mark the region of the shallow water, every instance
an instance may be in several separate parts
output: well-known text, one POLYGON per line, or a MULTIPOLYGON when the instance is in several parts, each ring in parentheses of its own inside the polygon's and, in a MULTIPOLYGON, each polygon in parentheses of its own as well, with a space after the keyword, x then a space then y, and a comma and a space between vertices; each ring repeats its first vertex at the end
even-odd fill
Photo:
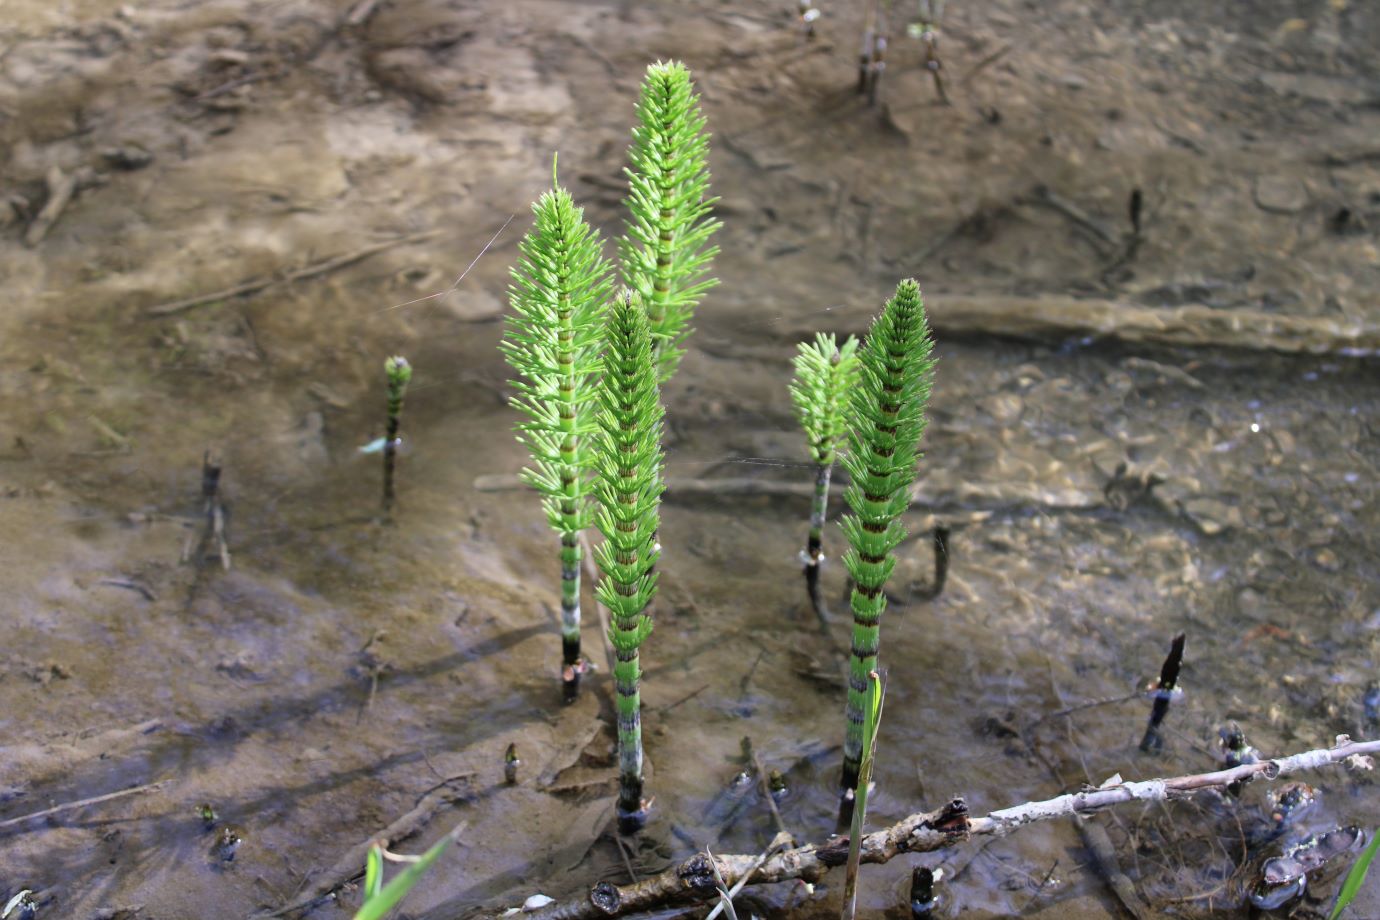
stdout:
MULTIPOLYGON (((451 799, 397 848, 415 852, 461 821, 463 845, 407 902, 412 915, 441 920, 545 894, 578 896, 596 880, 648 874, 708 843, 717 852, 758 852, 774 831, 758 794, 732 792, 747 737, 764 766, 789 776, 781 817, 801 841, 830 833, 842 721, 843 571, 826 568, 833 629, 821 634, 798 577, 809 499, 769 485, 812 482, 785 390, 795 344, 817 330, 862 331, 898 277, 915 273, 936 306, 958 297, 1072 295, 1160 307, 1189 302, 1347 323, 1380 320, 1375 200, 1374 11, 1334 3, 1295 24, 1267 2, 1217 18, 1185 5, 962 5, 946 33, 957 105, 941 109, 900 50, 880 114, 851 96, 851 14, 815 45, 802 45, 773 4, 636 9, 595 3, 386 3, 360 31, 338 27, 345 3, 215 3, 20 5, 1 61, 7 184, 38 206, 52 165, 71 173, 114 144, 142 144, 154 161, 80 192, 40 245, 22 245, 26 219, 3 228, 8 300, 0 342, 2 531, 8 635, 0 659, 0 820, 150 782, 157 790, 0 829, 0 899, 31 887, 54 918, 143 905, 140 917, 245 917, 304 893, 346 852, 425 800, 451 799), (613 781, 610 681, 601 667, 573 707, 558 705, 555 543, 531 494, 486 488, 521 465, 496 344, 507 264, 558 146, 564 178, 607 233, 619 226, 617 168, 638 73, 662 53, 695 66, 713 127, 724 252, 681 373, 666 390, 668 477, 657 628, 645 651, 645 729, 656 820, 632 853, 606 839, 613 781), (356 450, 382 433, 382 359, 402 351, 418 370, 405 412, 397 522, 378 520, 378 458, 356 450), (147 307, 306 265, 406 231, 443 231, 316 277, 165 316, 147 307), (203 450, 221 455, 232 569, 200 556, 203 450), (219 858, 194 808, 205 800, 246 836, 232 863, 219 858), (1147 192, 1146 238, 1119 268, 1130 188, 1147 192), (513 212, 518 217, 463 281, 443 297, 408 303, 447 287, 513 212), (720 498, 678 483, 721 479, 769 484, 720 498), (1113 242, 1049 205, 1035 186, 1052 188, 1113 242), (523 761, 517 785, 503 784, 503 751, 514 742, 523 761)), ((1362 704, 1380 649, 1376 495, 1380 391, 1371 358, 1042 338, 947 333, 940 327, 938 376, 911 529, 882 631, 890 684, 870 827, 962 795, 976 814, 1098 782, 1213 770, 1219 726, 1235 719, 1262 753, 1285 754, 1377 733, 1362 704), (1140 697, 1045 717, 1145 687, 1177 632, 1188 634, 1183 686, 1158 755, 1137 752, 1150 704, 1140 697), (935 522, 952 527, 949 582, 937 600, 921 601, 935 522)), ((1144 899, 1164 914, 1241 916, 1245 880, 1271 849, 1260 783, 1236 807, 1205 799, 1100 818, 1144 899)), ((919 858, 950 870, 944 910, 982 916, 1111 917, 1120 910, 1072 827, 1054 822, 919 858)), ((1284 839, 1342 824, 1380 825, 1374 776, 1333 770, 1306 777, 1320 794, 1284 839)), ((838 872, 813 895, 782 884, 754 893, 759 915, 825 916, 837 911, 838 872)), ((902 917, 909 859, 864 870, 861 910, 902 917)), ((348 916, 355 890, 312 915, 348 916)), ((1326 902, 1336 874, 1309 890, 1326 902)), ((592 622, 585 648, 603 664, 592 622)))

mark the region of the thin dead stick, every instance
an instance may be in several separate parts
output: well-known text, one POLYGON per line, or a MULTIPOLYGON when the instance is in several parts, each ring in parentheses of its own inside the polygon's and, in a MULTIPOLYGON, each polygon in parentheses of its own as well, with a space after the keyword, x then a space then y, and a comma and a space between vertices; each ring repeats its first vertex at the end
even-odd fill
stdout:
POLYGON ((252 280, 224 290, 148 307, 145 311, 148 315, 161 316, 176 314, 203 305, 257 293, 275 285, 305 280, 332 272, 389 249, 427 240, 439 235, 441 231, 434 230, 400 237, 368 245, 347 253, 313 263, 303 268, 277 276, 252 280))
POLYGON ((362 0, 351 9, 345 20, 345 25, 355 27, 363 24, 373 16, 380 4, 380 0, 362 0))
POLYGON ((1012 42, 998 48, 976 63, 958 80, 957 85, 961 87, 965 86, 975 77, 1008 53, 1016 46, 1012 42))
MULTIPOLYGON (((770 857, 777 853, 790 848, 793 844, 792 838, 783 828, 764 851, 756 858, 753 871, 760 866, 770 857)), ((732 888, 727 890, 727 898, 720 901, 704 920, 714 920, 721 911, 727 906, 731 907, 733 899, 737 897, 748 883, 752 873, 748 872, 743 875, 732 888)))
POLYGON ((166 784, 169 780, 162 780, 157 782, 63 804, 15 818, 0 821, 0 831, 32 820, 91 805, 152 791, 166 784))
POLYGON ((788 842, 794 842, 786 828, 770 786, 769 780, 754 746, 751 750, 751 759, 753 768, 757 774, 759 782, 777 829, 777 839, 784 835, 788 842))
POLYGON ((515 214, 510 214, 507 220, 494 234, 464 270, 446 290, 437 292, 409 301, 391 306, 377 312, 382 313, 400 309, 447 295, 456 289, 477 263, 490 249, 506 229, 514 218, 515 214))
MULTIPOLYGON (((1104 507, 1105 499, 1100 491, 1071 488, 1053 491, 1028 482, 971 482, 932 477, 914 486, 910 504, 911 510, 945 509, 944 523, 959 526, 981 522, 994 512, 1006 509, 1035 507, 1060 511, 1087 511, 1104 507)), ((709 478, 671 478, 667 480, 663 501, 675 501, 688 497, 721 496, 761 496, 790 498, 813 497, 814 483, 749 477, 713 477, 709 478)), ((474 478, 473 487, 478 492, 501 492, 519 490, 527 486, 514 474, 485 474, 474 478)), ((931 525, 922 530, 932 531, 931 525)))
MULTIPOLYGON (((1274 314, 1249 310, 1229 310, 1199 305, 1157 308, 1105 300, 1050 297, 1027 298, 1008 296, 939 296, 926 303, 931 326, 938 332, 950 334, 992 334, 1027 339, 1105 338, 1127 342, 1179 345, 1195 347, 1223 347, 1300 354, 1337 354, 1360 356, 1380 353, 1380 323, 1347 318, 1274 314)), ((865 331, 864 314, 836 314, 837 333, 865 331)))
POLYGON ((44 206, 27 229, 24 238, 25 245, 35 247, 41 243, 73 198, 78 188, 78 179, 76 175, 64 173, 58 166, 53 165, 45 177, 49 196, 44 206))
MULTIPOLYGON (((1380 741, 1353 742, 1346 736, 1338 736, 1336 746, 1208 773, 1117 784, 1005 808, 977 818, 970 817, 961 798, 936 811, 916 813, 887 828, 865 835, 861 845, 863 863, 884 863, 904 853, 928 852, 952 847, 978 836, 1004 836, 1030 824, 1078 815, 1088 815, 1131 802, 1159 802, 1190 797, 1193 793, 1258 778, 1267 781, 1380 753, 1380 741)), ((752 884, 802 879, 813 883, 847 861, 848 837, 834 837, 827 844, 802 846, 779 854, 757 866, 757 855, 715 856, 711 862, 702 852, 658 875, 631 886, 596 885, 585 899, 553 904, 529 915, 534 920, 593 920, 649 910, 676 903, 703 901, 718 897, 714 869, 732 885, 746 876, 752 884)), ((432 920, 454 920, 461 915, 459 911, 427 915, 432 920)))

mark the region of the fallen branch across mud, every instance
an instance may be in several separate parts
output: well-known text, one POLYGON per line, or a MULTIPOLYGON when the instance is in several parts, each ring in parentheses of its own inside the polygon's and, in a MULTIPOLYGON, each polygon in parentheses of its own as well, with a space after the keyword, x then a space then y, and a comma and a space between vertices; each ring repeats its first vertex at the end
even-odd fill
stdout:
MULTIPOLYGON (((884 863, 902 854, 928 852, 951 847, 978 836, 1004 836, 1030 824, 1060 818, 1089 815, 1130 802, 1158 802, 1186 798, 1203 789, 1222 789, 1233 783, 1258 778, 1267 781, 1344 762, 1380 752, 1380 741, 1354 742, 1340 735, 1336 746, 1208 773, 1117 784, 1010 807, 972 818, 961 798, 935 811, 913 814, 890 827, 867 834, 862 843, 862 863, 884 863)), ((712 900, 719 895, 714 868, 728 886, 747 878, 750 885, 799 879, 813 882, 847 861, 848 837, 835 837, 826 843, 803 846, 782 852, 761 863, 759 855, 718 855, 711 858, 702 852, 651 878, 622 887, 603 881, 578 901, 558 902, 526 915, 534 920, 594 920, 691 902, 712 900)), ((463 911, 443 908, 427 913, 427 920, 455 920, 463 911)))
MULTIPOLYGON (((933 491, 927 479, 913 487, 910 507, 915 510, 943 509, 948 523, 963 523, 970 517, 975 521, 985 519, 991 512, 1009 508, 1038 507, 1053 511, 1085 511, 1106 506, 1103 493, 1074 488, 1048 489, 1026 482, 1005 482, 985 483, 967 482, 945 483, 933 491)), ((666 483, 665 501, 675 501, 681 498, 759 496, 809 499, 814 495, 814 482, 748 477, 669 477, 666 483)), ((528 486, 514 474, 483 474, 473 479, 473 489, 484 493, 518 491, 528 486)))
POLYGON ((200 306, 255 294, 277 284, 301 281, 320 276, 349 266, 364 259, 392 248, 424 241, 439 235, 439 231, 427 231, 373 243, 350 252, 328 258, 282 274, 251 280, 227 289, 147 307, 145 313, 152 316, 163 316, 175 314, 200 306))
POLYGON ((102 803, 134 795, 138 795, 154 791, 167 784, 168 780, 161 781, 125 789, 110 793, 65 803, 0 822, 0 830, 5 830, 42 818, 68 811, 102 803))
POLYGON ((1038 339, 1065 338, 1102 338, 1138 343, 1236 348, 1288 353, 1369 355, 1380 352, 1380 323, 1322 316, 1289 315, 1195 305, 1155 308, 1110 301, 1067 298, 973 297, 938 295, 927 305, 931 324, 940 333, 989 334, 1038 339))

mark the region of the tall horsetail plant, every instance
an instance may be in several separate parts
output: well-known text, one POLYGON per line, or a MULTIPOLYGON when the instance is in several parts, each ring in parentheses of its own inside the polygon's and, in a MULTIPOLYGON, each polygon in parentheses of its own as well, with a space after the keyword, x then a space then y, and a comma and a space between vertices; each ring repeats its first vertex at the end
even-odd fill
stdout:
POLYGON ((842 783, 845 812, 851 812, 851 792, 857 790, 863 750, 870 674, 877 669, 880 621, 887 604, 884 587, 896 563, 893 551, 906 535, 900 519, 909 506, 933 376, 932 342, 918 283, 904 279, 873 323, 860 353, 861 379, 850 395, 848 445, 842 461, 852 481, 843 493, 851 511, 841 523, 850 546, 843 560, 855 584, 850 596, 853 620, 842 783))
POLYGON ((648 609, 657 589, 659 506, 663 488, 662 417, 649 320, 637 295, 624 290, 608 312, 605 328, 605 349, 599 391, 598 432, 594 443, 599 508, 594 519, 604 538, 594 555, 603 574, 595 594, 611 614, 609 638, 615 652, 614 678, 616 695, 620 785, 617 810, 619 832, 633 834, 644 826, 647 812, 643 796, 639 649, 654 627, 648 609))
POLYGON ((798 418, 808 440, 810 453, 816 469, 815 488, 806 549, 802 556, 807 591, 813 608, 822 625, 827 627, 827 616, 818 588, 819 569, 823 559, 823 529, 826 518, 830 479, 836 453, 846 431, 844 412, 848 393, 856 384, 858 371, 857 340, 851 335, 840 347, 832 334, 819 333, 813 342, 802 342, 794 362, 795 376, 789 388, 798 418))
POLYGON ((534 225, 520 243, 520 256, 509 292, 512 308, 499 349, 519 376, 513 383, 518 393, 510 401, 527 418, 518 425, 519 439, 529 448, 533 466, 523 470, 523 479, 541 495, 548 523, 560 536, 562 679, 564 698, 568 703, 576 697, 583 666, 580 637, 580 532, 591 523, 590 476, 593 469, 588 437, 594 430, 595 397, 593 380, 598 371, 602 320, 610 288, 611 268, 603 256, 600 239, 553 175, 553 187, 534 204, 534 225))
POLYGON ((399 437, 401 413, 406 390, 412 375, 412 369, 405 357, 393 356, 385 360, 385 371, 387 382, 387 412, 385 438, 382 449, 384 466, 383 508, 386 515, 391 513, 395 500, 395 476, 396 452, 400 441, 399 437))
POLYGON ((680 62, 658 62, 648 67, 641 89, 626 172, 630 182, 626 231, 619 244, 622 283, 640 295, 649 319, 659 380, 664 383, 677 369, 693 312, 704 292, 718 282, 707 276, 709 264, 719 249, 708 242, 721 225, 709 214, 716 199, 708 197, 710 175, 707 167, 708 138, 689 70, 680 62))

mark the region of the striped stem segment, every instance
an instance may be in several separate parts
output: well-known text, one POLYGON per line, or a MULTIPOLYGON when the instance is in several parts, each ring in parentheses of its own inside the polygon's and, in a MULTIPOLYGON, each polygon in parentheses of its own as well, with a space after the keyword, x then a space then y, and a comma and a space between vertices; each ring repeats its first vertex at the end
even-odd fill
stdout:
POLYGON ((649 320, 638 296, 625 290, 608 313, 605 329, 604 373, 599 386, 598 432, 595 439, 596 490, 599 507, 594 521, 604 537, 594 556, 603 574, 595 593, 611 614, 609 637, 617 658, 614 667, 619 755, 619 791, 617 814, 620 833, 636 833, 646 823, 642 773, 643 757, 640 716, 640 648, 653 628, 649 607, 657 588, 659 505, 663 489, 662 408, 660 402, 649 320))
POLYGON ((557 185, 534 205, 535 224, 522 241, 510 291, 512 307, 500 349, 519 377, 512 382, 517 392, 511 403, 526 417, 518 426, 520 440, 528 447, 533 463, 521 477, 541 495, 548 524, 560 537, 562 684, 567 703, 576 697, 582 668, 580 635, 580 532, 589 525, 591 456, 587 441, 594 428, 593 376, 598 372, 601 323, 610 286, 610 267, 602 255, 600 241, 566 191, 557 185))
POLYGON ((400 420, 406 390, 412 375, 412 368, 405 358, 396 355, 384 361, 387 381, 387 413, 383 457, 384 469, 383 508, 385 513, 391 513, 395 500, 395 478, 396 450, 399 442, 400 420))
POLYGON ((803 572, 805 577, 808 597, 822 627, 827 630, 828 618, 819 587, 819 573, 823 557, 823 531, 826 520, 829 488, 833 464, 816 466, 815 492, 813 499, 803 572))
POLYGON ((861 374, 859 384, 851 390, 848 411, 850 426, 843 463, 852 480, 844 493, 850 512, 841 523, 850 546, 844 561, 855 584, 850 598, 853 617, 842 788, 856 790, 863 751, 865 713, 870 673, 877 669, 881 619, 886 607, 885 585, 897 562, 893 552, 907 533, 899 520, 909 504, 933 377, 932 344, 919 287, 914 280, 903 280, 874 322, 860 353, 861 374))

